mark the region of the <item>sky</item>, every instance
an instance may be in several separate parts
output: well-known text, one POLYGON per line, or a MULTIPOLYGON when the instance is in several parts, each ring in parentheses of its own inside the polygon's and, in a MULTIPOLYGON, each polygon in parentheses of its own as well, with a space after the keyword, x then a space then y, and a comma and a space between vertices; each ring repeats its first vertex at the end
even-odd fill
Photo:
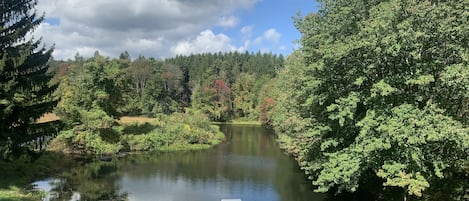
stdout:
POLYGON ((248 51, 289 55, 298 45, 295 41, 302 37, 294 26, 293 19, 299 11, 302 15, 317 11, 320 5, 313 0, 39 0, 36 8, 38 13, 45 13, 45 19, 32 34, 34 38, 42 38, 43 44, 47 47, 54 46, 53 58, 61 60, 73 59, 77 53, 85 57, 90 57, 98 50, 102 56, 117 57, 124 51, 128 51, 132 58, 140 56, 150 57, 159 59, 172 57, 176 55, 185 55, 210 52, 248 51))

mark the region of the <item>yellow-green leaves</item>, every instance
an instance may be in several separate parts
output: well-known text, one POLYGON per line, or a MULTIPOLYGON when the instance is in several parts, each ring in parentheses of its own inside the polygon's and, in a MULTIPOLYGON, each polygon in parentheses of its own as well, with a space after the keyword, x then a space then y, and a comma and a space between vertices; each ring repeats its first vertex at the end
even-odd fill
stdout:
MULTIPOLYGON (((289 115, 298 119, 312 119, 301 128, 316 128, 317 124, 330 128, 309 139, 310 143, 298 143, 292 149, 304 150, 310 155, 300 165, 309 173, 319 191, 335 189, 353 191, 358 187, 358 183, 367 179, 364 173, 372 171, 385 180, 385 186, 401 187, 408 194, 419 196, 436 180, 445 179, 457 173, 448 172, 464 169, 460 165, 467 162, 467 151, 469 147, 469 57, 468 0, 445 1, 375 0, 338 1, 326 0, 319 12, 296 20, 296 24, 302 34, 300 51, 304 61, 298 76, 310 82, 297 82, 294 87, 283 89, 294 91, 289 105, 285 104, 289 115)), ((294 133, 289 141, 303 142, 308 131, 283 127, 286 133, 294 133)))
POLYGON ((358 93, 352 92, 346 97, 344 98, 337 99, 335 104, 332 104, 327 107, 327 111, 330 112, 329 118, 333 120, 339 120, 339 125, 343 127, 347 117, 349 120, 353 120, 355 111, 358 103, 360 100, 358 93))
POLYGON ((328 154, 328 162, 323 164, 323 169, 319 173, 319 177, 312 183, 318 186, 316 192, 326 192, 332 187, 338 185, 340 190, 355 191, 358 187, 358 179, 361 173, 361 159, 352 153, 344 152, 328 154))
POLYGON ((422 196, 423 191, 431 185, 428 182, 422 175, 420 172, 410 173, 406 172, 406 165, 398 163, 389 163, 383 165, 381 169, 376 174, 387 181, 383 184, 386 186, 394 186, 404 188, 411 195, 422 196))
POLYGON ((444 85, 445 86, 451 89, 456 94, 460 94, 466 98, 469 98, 469 63, 465 63, 467 64, 457 64, 449 66, 445 68, 442 76, 441 79, 444 85))
POLYGON ((404 83, 411 85, 427 85, 435 81, 435 78, 431 75, 421 75, 413 79, 409 79, 404 83))
POLYGON ((387 96, 391 94, 396 91, 397 91, 397 89, 393 87, 389 84, 387 83, 383 80, 379 81, 380 82, 375 83, 371 89, 371 97, 373 98, 377 96, 387 96))
POLYGON ((466 142, 468 134, 467 130, 458 122, 444 115, 442 110, 438 109, 435 105, 429 104, 422 109, 420 109, 408 104, 404 104, 397 107, 393 108, 389 114, 382 112, 379 114, 373 111, 369 111, 366 117, 356 125, 362 128, 353 147, 363 147, 363 151, 360 149, 358 153, 364 157, 371 157, 380 161, 388 161, 380 167, 375 167, 377 172, 377 176, 387 180, 383 185, 390 186, 395 186, 405 188, 411 195, 421 196, 423 191, 430 185, 427 179, 434 177, 443 178, 445 169, 458 158, 462 158, 465 154, 464 150, 469 148, 466 142), (386 149, 392 149, 394 152, 385 152, 386 149), (369 143, 374 138, 380 139, 369 143), (433 164, 428 168, 428 163, 433 164))

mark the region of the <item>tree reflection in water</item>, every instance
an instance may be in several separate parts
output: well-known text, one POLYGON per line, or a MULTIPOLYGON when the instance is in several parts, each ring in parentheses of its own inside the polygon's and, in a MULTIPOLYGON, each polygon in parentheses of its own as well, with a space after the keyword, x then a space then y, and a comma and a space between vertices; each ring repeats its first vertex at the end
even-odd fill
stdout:
POLYGON ((127 200, 128 194, 120 192, 120 187, 116 181, 120 178, 118 168, 118 162, 107 162, 99 161, 97 162, 89 163, 81 167, 77 167, 69 171, 63 173, 56 179, 51 182, 51 187, 49 198, 50 201, 59 201, 68 200, 72 201, 79 200, 103 200, 116 201, 127 200))

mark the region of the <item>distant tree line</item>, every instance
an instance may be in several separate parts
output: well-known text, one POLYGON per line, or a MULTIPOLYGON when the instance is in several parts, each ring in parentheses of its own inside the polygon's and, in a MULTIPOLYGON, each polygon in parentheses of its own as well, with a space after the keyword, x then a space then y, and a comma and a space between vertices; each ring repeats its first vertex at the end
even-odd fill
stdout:
POLYGON ((112 59, 103 56, 96 52, 93 57, 86 59, 77 54, 74 60, 50 62, 50 72, 56 72, 52 83, 58 83, 58 88, 55 93, 55 99, 60 100, 54 110, 66 127, 52 144, 57 150, 69 150, 75 153, 105 154, 126 151, 143 151, 165 149, 170 146, 178 150, 180 146, 190 147, 194 144, 214 144, 220 141, 218 131, 209 125, 210 121, 226 121, 237 118, 256 121, 268 111, 261 109, 265 103, 261 91, 263 85, 273 78, 279 70, 283 68, 283 57, 271 54, 231 53, 202 54, 187 56, 178 56, 174 58, 163 60, 141 57, 132 60, 127 52, 122 53, 120 57, 112 59), (157 122, 148 129, 135 125, 120 125, 117 120, 123 116, 136 116, 157 117, 157 122), (147 130, 134 133, 125 132, 129 126, 147 130))
POLYGON ((225 121, 235 118, 243 118, 257 121, 260 117, 260 108, 263 103, 259 96, 263 85, 275 76, 283 67, 284 59, 282 55, 232 52, 228 53, 210 53, 176 57, 163 60, 141 57, 132 60, 127 52, 122 53, 119 58, 112 59, 101 56, 97 51, 93 57, 85 59, 77 54, 75 60, 61 61, 51 61, 49 70, 55 72, 54 80, 61 84, 56 96, 62 98, 57 111, 58 116, 67 114, 66 121, 79 121, 84 118, 79 116, 77 110, 82 109, 88 111, 93 108, 100 109, 110 117, 115 118, 123 115, 155 117, 160 114, 170 114, 174 112, 182 112, 186 110, 201 111, 214 121, 225 121))

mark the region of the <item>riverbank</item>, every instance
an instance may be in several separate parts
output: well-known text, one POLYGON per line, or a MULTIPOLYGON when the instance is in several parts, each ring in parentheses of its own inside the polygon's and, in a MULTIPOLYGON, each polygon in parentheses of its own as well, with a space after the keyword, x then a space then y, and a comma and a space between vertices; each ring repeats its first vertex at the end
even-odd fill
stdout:
POLYGON ((11 187, 7 189, 0 189, 0 200, 3 201, 35 201, 42 200, 45 196, 46 193, 42 191, 32 191, 28 192, 14 186, 11 187))

